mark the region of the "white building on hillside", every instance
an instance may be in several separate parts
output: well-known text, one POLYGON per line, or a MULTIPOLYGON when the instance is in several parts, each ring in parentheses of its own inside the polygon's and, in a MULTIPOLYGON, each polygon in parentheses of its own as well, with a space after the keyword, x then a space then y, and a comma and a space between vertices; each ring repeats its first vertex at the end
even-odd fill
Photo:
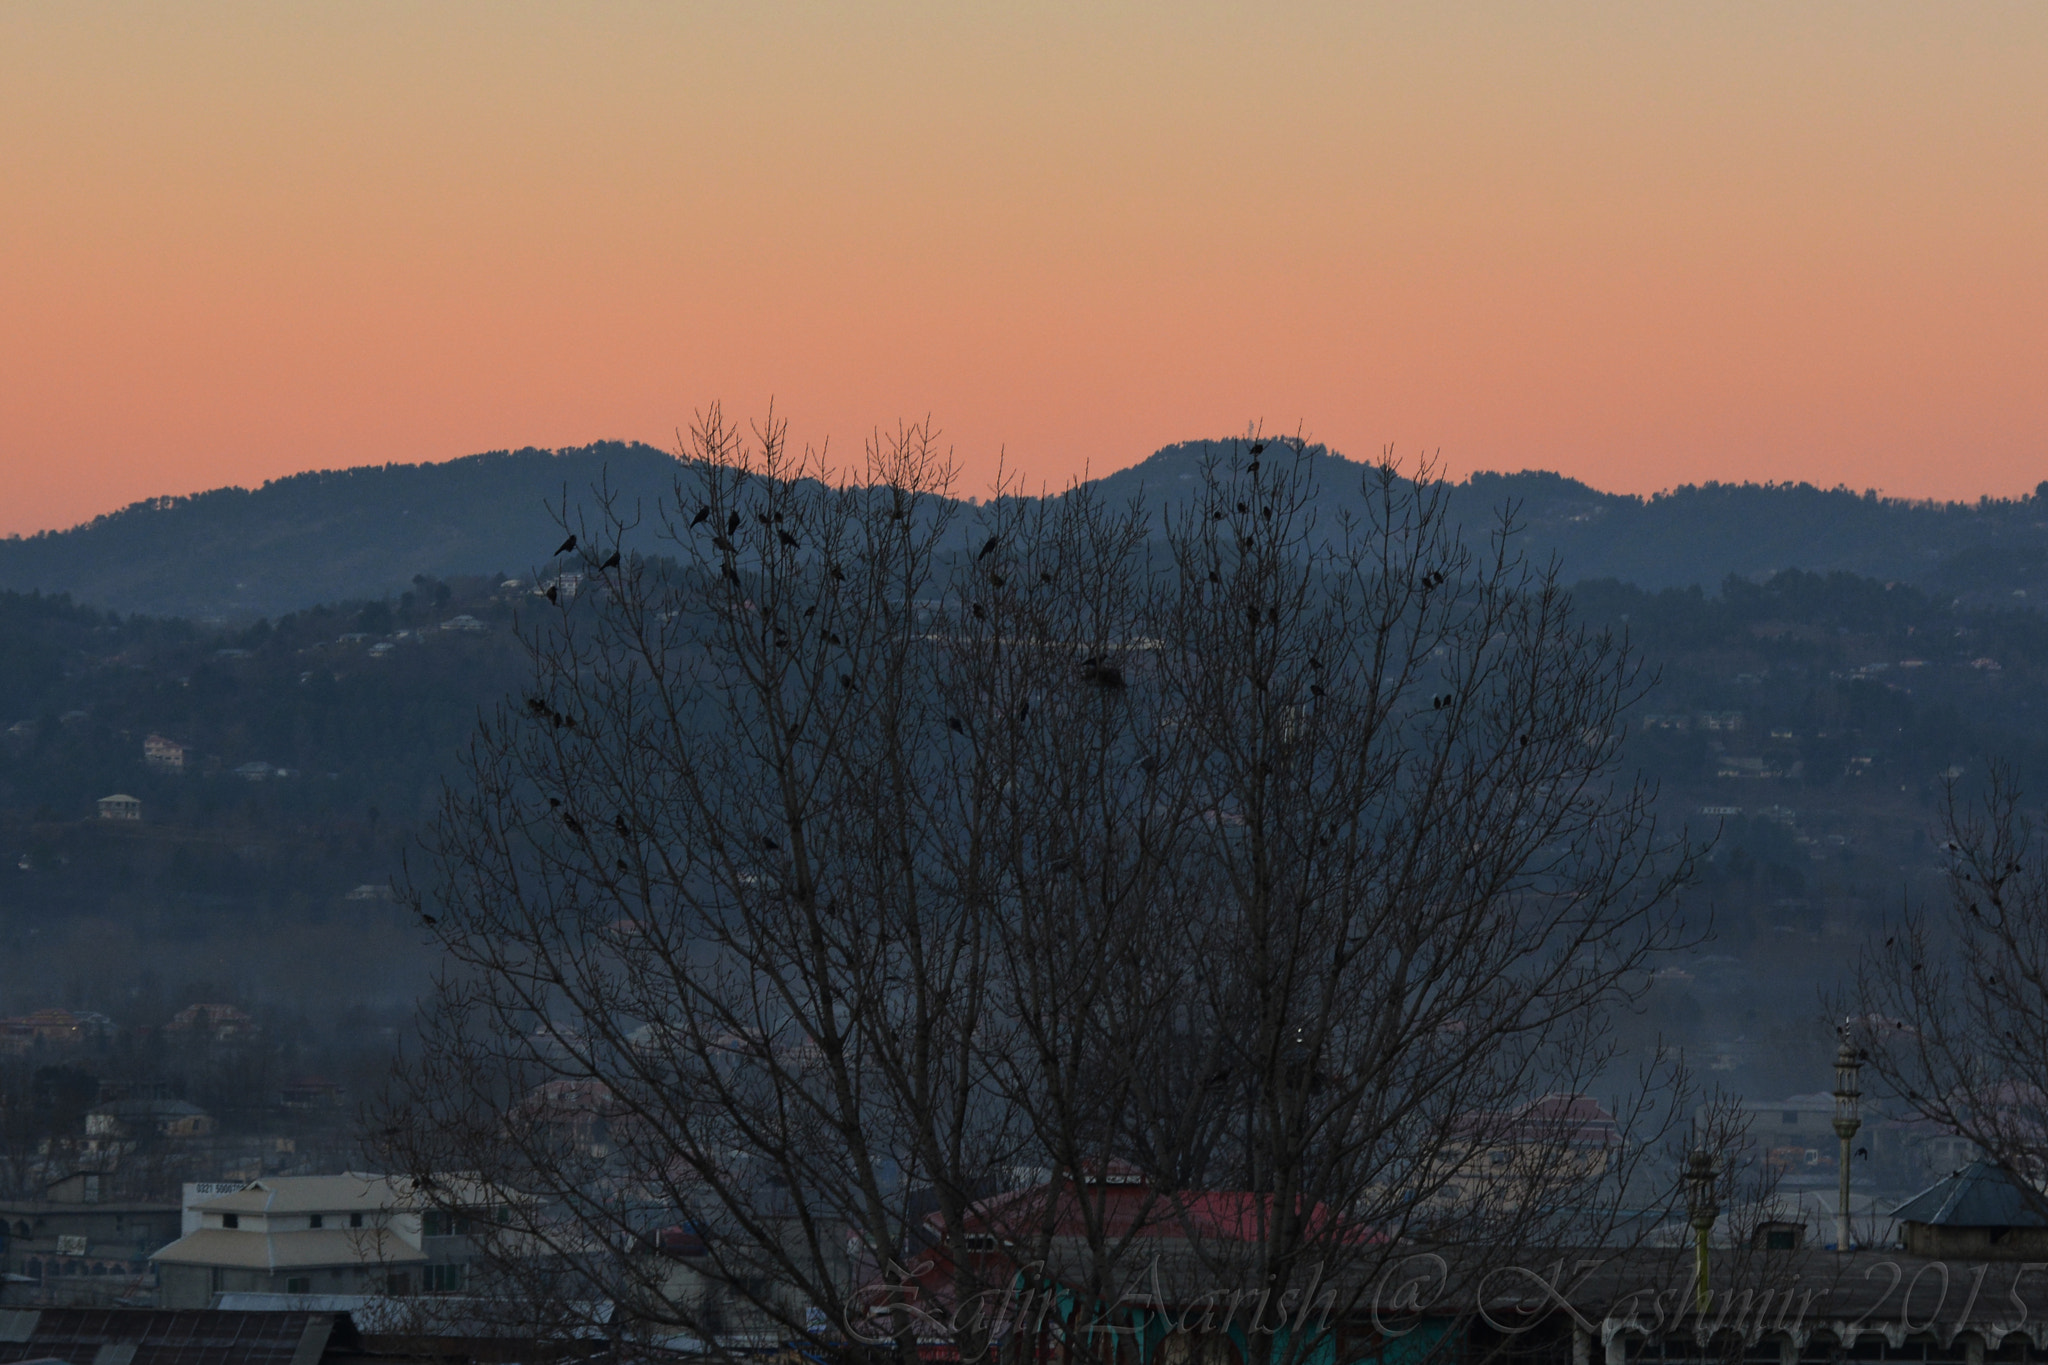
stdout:
MULTIPOLYGON (((454 1235, 456 1218, 422 1205, 409 1179, 354 1172, 331 1176, 266 1177, 226 1195, 207 1187, 193 1187, 186 1204, 186 1234, 153 1254, 160 1281, 160 1305, 167 1308, 207 1307, 222 1293, 361 1294, 459 1291, 475 1249, 469 1236, 454 1235)), ((480 1209, 461 1222, 490 1219, 490 1210, 480 1209)))

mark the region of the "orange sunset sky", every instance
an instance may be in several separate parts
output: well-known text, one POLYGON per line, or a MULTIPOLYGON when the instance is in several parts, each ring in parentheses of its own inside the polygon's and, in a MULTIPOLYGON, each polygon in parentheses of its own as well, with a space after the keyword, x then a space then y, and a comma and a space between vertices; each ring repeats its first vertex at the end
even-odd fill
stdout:
POLYGON ((1704 479, 1801 479, 1941 498, 2024 492, 2048 476, 2048 4, 976 5, 63 4, 0 6, 0 534, 67 525, 135 499, 327 467, 619 438, 665 443, 709 399, 755 414, 773 397, 799 437, 854 447, 873 425, 932 413, 978 483, 998 460, 1048 483, 1133 462, 1163 443, 1266 423, 1360 454, 1438 450, 1449 470, 1555 468, 1606 488, 1643 492, 1704 479))

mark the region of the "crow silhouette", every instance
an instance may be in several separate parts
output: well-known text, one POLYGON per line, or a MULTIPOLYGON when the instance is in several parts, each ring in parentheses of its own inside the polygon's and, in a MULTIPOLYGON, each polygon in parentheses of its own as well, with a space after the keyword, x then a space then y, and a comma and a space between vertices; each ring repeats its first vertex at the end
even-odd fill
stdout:
POLYGON ((772 852, 780 852, 780 845, 771 837, 763 836, 761 840, 762 846, 765 851, 772 852))
POLYGON ((615 549, 610 556, 599 565, 600 572, 618 567, 621 562, 621 553, 615 549))
POLYGON ((726 537, 722 535, 715 535, 713 542, 715 548, 725 553, 735 553, 736 549, 732 542, 726 537))
POLYGON ((1325 689, 1318 684, 1312 684, 1310 688, 1310 694, 1314 697, 1321 697, 1325 695, 1325 689))
POLYGON ((723 567, 722 572, 722 576, 732 583, 736 585, 741 581, 737 571, 729 564, 723 567))
POLYGON ((1255 459, 1248 463, 1247 468, 1247 473, 1251 475, 1256 476, 1260 470, 1261 464, 1259 460, 1255 459))
POLYGON ((986 612, 983 606, 977 602, 971 605, 971 613, 974 618, 978 620, 986 620, 986 612))
POLYGON ((769 526, 773 524, 771 517, 766 513, 756 513, 757 521, 763 526, 769 526))
POLYGON ((1048 585, 1052 584, 1054 580, 1053 575, 1048 571, 1042 571, 1040 575, 1040 583, 1048 585))
POLYGON ((1000 534, 990 536, 978 554, 977 559, 985 559, 999 547, 1001 539, 1000 534))
POLYGON ((961 719, 957 717, 949 717, 947 723, 949 728, 956 733, 964 733, 965 727, 961 719))
POLYGON ((616 860, 616 870, 622 873, 630 873, 631 869, 625 859, 621 858, 616 860))
POLYGON ((729 535, 737 531, 741 523, 742 519, 738 511, 730 512, 726 525, 726 533, 729 535))
POLYGON ((537 696, 531 696, 526 699, 527 709, 536 716, 544 716, 548 713, 549 708, 545 700, 537 696))
POLYGON ((554 553, 558 556, 575 551, 579 538, 572 533, 557 549, 554 553))
POLYGON ((845 581, 846 576, 842 569, 835 565, 830 568, 830 576, 836 581, 845 581))
POLYGON ((1082 672, 1083 681, 1098 687, 1109 689, 1122 688, 1125 684, 1124 674, 1119 667, 1091 660, 1083 663, 1082 672))
POLYGON ((786 530, 777 530, 778 538, 783 545, 789 548, 794 549, 799 547, 799 541, 786 530))
POLYGON ((573 814, 564 813, 563 818, 564 825, 572 832, 579 835, 583 834, 583 827, 573 814))
POLYGON ((700 507, 689 525, 693 529, 708 520, 711 515, 711 508, 707 505, 700 507))
POLYGON ((1021 721, 1027 719, 1030 711, 1030 705, 1028 699, 1021 702, 1017 713, 1018 720, 1021 721))
POLYGON ((1222 580, 1219 571, 1212 569, 1208 575, 1208 581, 1213 584, 1220 584, 1222 580))
POLYGON ((1006 579, 1001 573, 990 573, 990 582, 993 587, 1000 589, 1006 585, 1006 579))
POLYGON ((1250 510, 1247 503, 1241 501, 1236 504, 1236 509, 1239 514, 1247 514, 1250 510))
POLYGON ((556 586, 550 585, 546 590, 544 596, 551 603, 556 603, 558 600, 558 591, 556 586))
POLYGON ((630 838, 630 832, 623 815, 615 815, 613 826, 616 833, 622 838, 630 838))
POLYGON ((1308 661, 1309 667, 1313 670, 1320 670, 1324 667, 1322 663, 1316 656, 1311 656, 1308 661))
POLYGON ((423 923, 430 926, 438 924, 438 920, 435 916, 429 915, 422 912, 420 918, 423 923))
POLYGON ((1266 448, 1265 443, 1263 441, 1253 443, 1249 448, 1251 454, 1255 457, 1263 453, 1264 449, 1266 448))

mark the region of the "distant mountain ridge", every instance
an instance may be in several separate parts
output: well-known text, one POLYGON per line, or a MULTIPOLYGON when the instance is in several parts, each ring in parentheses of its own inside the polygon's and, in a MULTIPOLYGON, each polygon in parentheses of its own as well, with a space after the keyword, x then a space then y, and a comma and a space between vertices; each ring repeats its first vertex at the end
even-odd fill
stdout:
MULTIPOLYGON (((272 616, 323 602, 393 595, 407 589, 415 575, 525 574, 554 544, 553 505, 586 503, 599 483, 650 511, 688 470, 673 454, 640 443, 604 442, 574 449, 501 451, 433 464, 366 466, 296 475, 261 485, 144 501, 68 530, 0 540, 0 588, 68 594, 79 601, 128 613, 230 618, 272 616)), ((1502 504, 1517 503, 1529 552, 1559 557, 1567 582, 1608 577, 1650 588, 1699 586, 1712 590, 1730 574, 1755 578, 1787 568, 1850 572, 1960 596, 2048 598, 2048 482, 2030 498, 1949 504, 1912 502, 1802 484, 1691 485, 1647 498, 1606 493, 1553 472, 1478 473, 1454 487, 1454 513, 1473 536, 1485 534, 1502 504)), ((1193 491, 1204 454, 1230 454, 1233 442, 1175 444, 1093 483, 1114 501, 1140 497, 1157 511, 1193 491)), ((1326 510, 1360 509, 1362 464, 1319 450, 1326 510)), ((653 530, 643 525, 639 544, 653 548, 653 530)))

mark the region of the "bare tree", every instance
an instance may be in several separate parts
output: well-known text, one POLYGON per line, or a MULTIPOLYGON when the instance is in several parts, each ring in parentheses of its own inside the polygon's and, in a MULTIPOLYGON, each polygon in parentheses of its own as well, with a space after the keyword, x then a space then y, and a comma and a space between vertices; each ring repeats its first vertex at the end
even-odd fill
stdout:
MULTIPOLYGON (((1086 489, 963 507, 928 427, 874 442, 856 481, 789 449, 775 424, 747 439, 715 410, 695 428, 675 502, 659 511, 674 558, 621 560, 610 552, 638 512, 605 501, 575 532, 587 575, 530 632, 532 691, 481 727, 467 784, 449 793, 416 903, 448 953, 401 1096, 382 1127, 389 1158, 425 1180, 447 1171, 530 1196, 505 1205, 492 1270, 533 1300, 618 1305, 607 1329, 727 1344, 812 1333, 821 1352, 886 1343, 907 1359, 937 1329, 975 1358, 1010 1324, 959 1309, 1047 1276, 1069 1297, 1061 1351, 1090 1353, 1087 1318, 1116 1311, 1170 1243, 1182 1281, 1345 1314, 1418 1239, 1469 1241, 1503 1257, 1528 1244, 1612 1236, 1611 1195, 1681 1107, 1647 1085, 1618 1122, 1582 1096, 1596 1080, 1619 1089, 1608 1019, 1681 936, 1669 907, 1689 861, 1619 763, 1626 714, 1647 683, 1624 642, 1577 627, 1554 575, 1517 557, 1508 522, 1476 553, 1446 519, 1442 485, 1377 466, 1363 524, 1318 524, 1316 457, 1301 441, 1243 442, 1161 526, 1086 489)), ((1265 1332, 1259 1351, 1299 1358, 1313 1335, 1265 1332)))
POLYGON ((2048 1171, 2048 880, 2038 862, 2034 825, 2022 806, 2023 796, 2009 767, 1992 762, 1982 792, 1972 801, 1951 781, 1943 800, 1943 850, 1949 861, 1947 902, 1933 911, 1910 905, 1860 960, 1853 990, 1835 1004, 1851 1018, 1857 1041, 1880 1081, 1916 1114, 1968 1139, 1994 1159, 2037 1176, 2048 1171))

